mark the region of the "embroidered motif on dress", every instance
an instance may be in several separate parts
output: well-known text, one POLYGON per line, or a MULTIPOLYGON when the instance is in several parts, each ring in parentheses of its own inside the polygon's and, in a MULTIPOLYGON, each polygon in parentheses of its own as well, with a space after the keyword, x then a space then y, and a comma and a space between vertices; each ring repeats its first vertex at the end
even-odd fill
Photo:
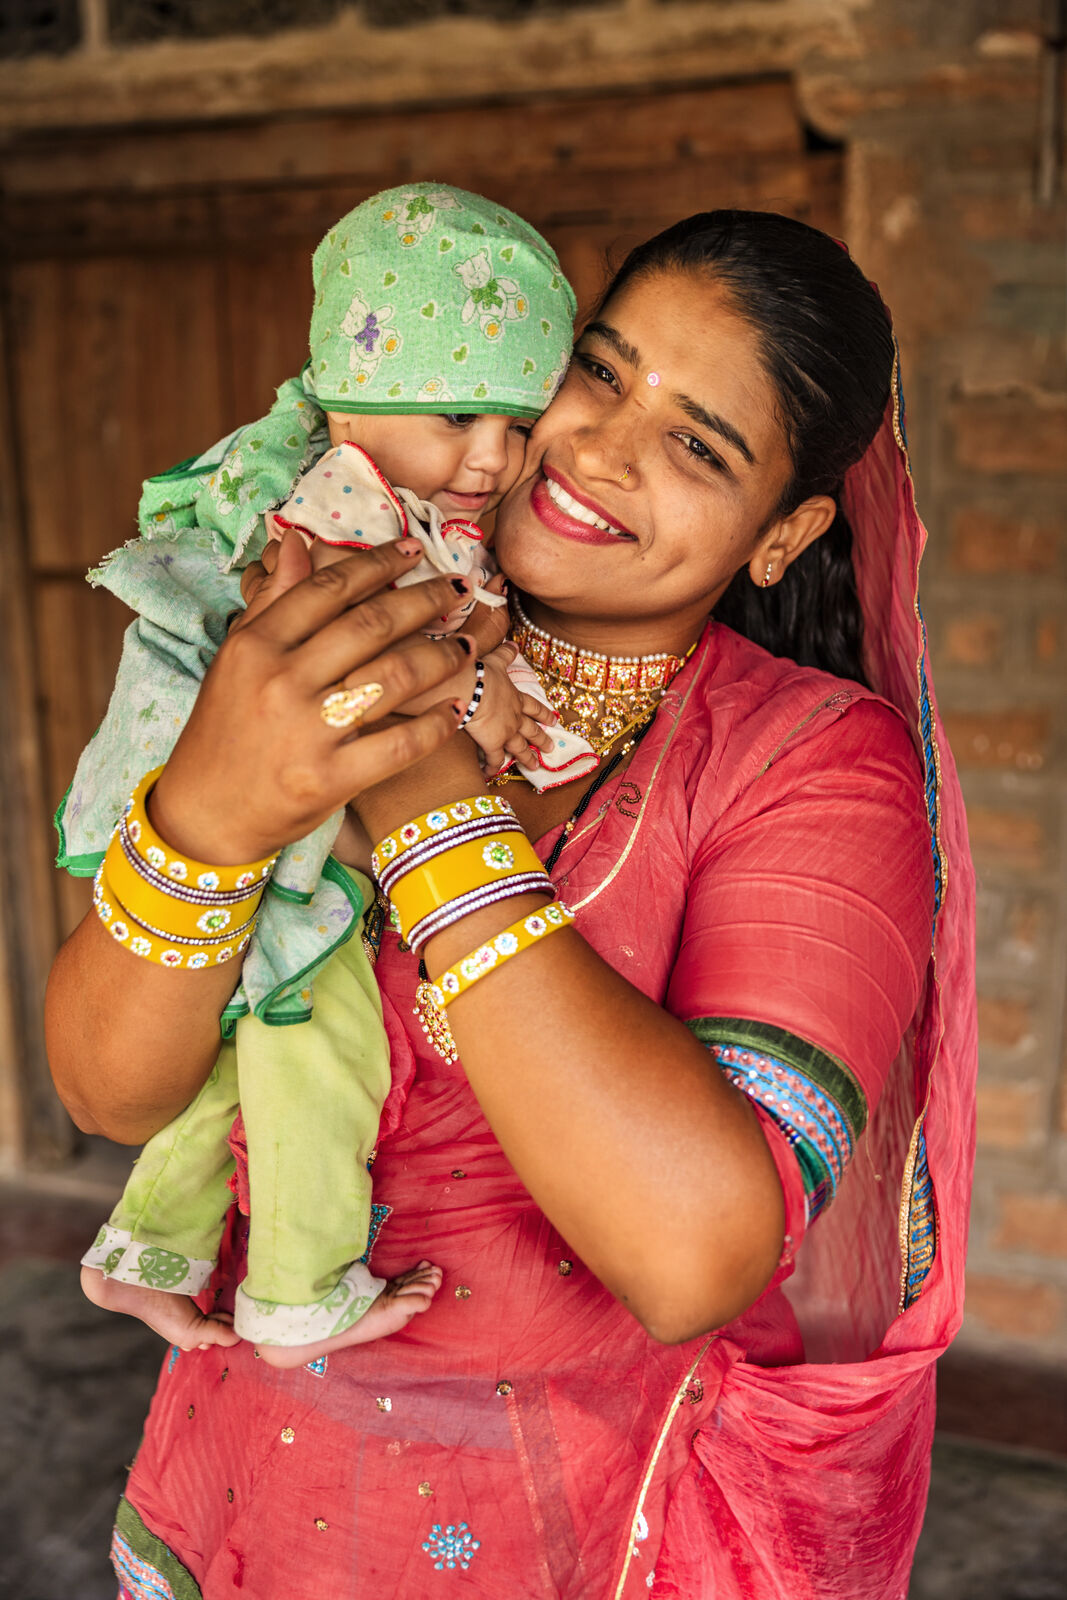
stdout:
POLYGON ((620 786, 614 804, 619 813, 629 818, 636 820, 639 816, 639 811, 633 808, 639 807, 642 796, 642 791, 633 781, 624 781, 620 786))
POLYGON ((142 1558, 138 1557, 117 1529, 113 1534, 111 1550, 111 1559, 122 1588, 123 1595, 129 1600, 174 1600, 174 1592, 170 1585, 157 1569, 142 1558))
POLYGON ((807 1219, 809 1225, 833 1198, 853 1152, 854 1140, 852 1126, 839 1105, 805 1073, 773 1056, 736 1046, 711 1042, 710 1047, 729 1081, 768 1111, 797 1152, 805 1182, 807 1219))
POLYGON ((908 1211, 904 1303, 905 1309, 917 1299, 935 1256, 937 1231, 936 1212, 932 1182, 928 1164, 925 1128, 919 1132, 908 1211))
POLYGON ((473 1554, 480 1548, 480 1541, 474 1538, 466 1522, 456 1525, 449 1525, 443 1528, 440 1524, 433 1525, 430 1540, 422 1543, 422 1549, 434 1558, 434 1570, 455 1569, 468 1570, 473 1554))
POLYGON ((370 1254, 373 1249, 382 1227, 392 1211, 392 1207, 383 1203, 372 1202, 370 1210, 370 1218, 368 1230, 368 1244, 364 1253, 358 1260, 360 1264, 368 1265, 370 1254))
POLYGON ((168 1374, 172 1372, 180 1354, 180 1348, 174 1344, 171 1348, 168 1360, 167 1369, 168 1374))
POLYGON ((376 962, 380 949, 381 941, 387 918, 387 902, 378 890, 374 899, 364 913, 362 936, 372 965, 376 962))
POLYGON ((324 1376, 327 1370, 327 1356, 323 1355, 311 1361, 306 1364, 306 1370, 318 1377, 324 1376))

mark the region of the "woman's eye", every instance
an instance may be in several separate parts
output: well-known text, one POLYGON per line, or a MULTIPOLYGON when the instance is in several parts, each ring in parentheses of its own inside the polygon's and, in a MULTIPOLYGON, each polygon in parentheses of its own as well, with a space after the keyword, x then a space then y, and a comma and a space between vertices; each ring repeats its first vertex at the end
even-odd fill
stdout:
POLYGON ((717 470, 722 470, 724 466, 722 459, 702 440, 695 436, 683 433, 676 436, 683 444, 687 452, 696 460, 717 470))
POLYGON ((469 414, 449 413, 444 415, 445 420, 449 426, 456 428, 466 428, 473 424, 476 419, 475 414, 469 414))
POLYGON ((575 358, 586 372, 597 381, 614 386, 616 382, 615 376, 611 369, 593 356, 578 350, 575 354, 575 358))

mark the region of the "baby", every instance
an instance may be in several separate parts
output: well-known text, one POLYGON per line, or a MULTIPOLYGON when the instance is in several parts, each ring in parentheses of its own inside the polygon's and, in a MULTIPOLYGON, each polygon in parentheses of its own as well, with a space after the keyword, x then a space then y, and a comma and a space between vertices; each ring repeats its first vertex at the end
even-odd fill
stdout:
MULTIPOLYGON (((342 219, 315 251, 311 360, 301 379, 284 384, 270 415, 146 486, 140 510, 141 535, 91 575, 136 608, 111 706, 60 809, 61 864, 78 873, 95 870, 133 786, 167 759, 238 599, 240 570, 264 548, 270 516, 302 530, 317 563, 406 532, 422 539, 431 568, 470 575, 476 598, 503 603, 482 581, 492 572, 478 519, 491 513, 521 471, 527 425, 549 402, 567 363, 575 300, 547 244, 519 218, 473 195, 435 184, 376 195, 342 219)), ((386 1207, 372 1207, 369 1170, 391 1084, 388 1028, 365 940, 353 937, 374 891, 362 873, 343 868, 332 853, 342 819, 339 814, 278 857, 234 997, 223 1016, 224 1043, 212 1074, 192 1105, 146 1145, 119 1204, 83 1260, 83 1287, 93 1301, 140 1317, 181 1348, 252 1339, 269 1362, 290 1367, 395 1331, 430 1303, 442 1275, 425 1260, 387 1284, 371 1275, 365 1261, 386 1207), (247 1135, 250 1202, 248 1276, 236 1291, 234 1319, 196 1306, 214 1270, 235 1169, 227 1140, 239 1108, 247 1135)), ((469 700, 469 728, 490 771, 528 743, 547 756, 562 735, 538 727, 552 715, 510 682, 508 649, 433 692, 469 700)), ((97 911, 116 937, 132 946, 130 915, 108 903, 98 878, 97 911)))

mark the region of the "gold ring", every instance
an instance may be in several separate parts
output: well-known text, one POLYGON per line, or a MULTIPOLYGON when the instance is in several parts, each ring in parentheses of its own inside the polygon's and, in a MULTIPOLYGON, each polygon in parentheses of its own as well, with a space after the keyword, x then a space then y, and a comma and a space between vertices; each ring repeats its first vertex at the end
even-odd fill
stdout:
POLYGON ((341 687, 328 693, 321 703, 320 714, 326 725, 335 728, 346 728, 361 720, 366 713, 381 697, 384 691, 381 683, 371 682, 348 688, 341 687))

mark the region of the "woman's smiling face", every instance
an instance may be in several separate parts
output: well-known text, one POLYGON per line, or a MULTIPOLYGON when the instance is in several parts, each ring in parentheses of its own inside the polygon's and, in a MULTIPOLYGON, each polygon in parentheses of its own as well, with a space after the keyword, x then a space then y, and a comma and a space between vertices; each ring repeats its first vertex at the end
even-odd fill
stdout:
POLYGON ((793 470, 786 437, 777 413, 774 388, 759 358, 756 335, 715 282, 686 272, 661 272, 629 281, 583 332, 561 391, 532 431, 522 477, 500 509, 495 552, 506 575, 556 617, 590 622, 603 635, 624 624, 631 652, 673 647, 647 641, 669 633, 688 644, 739 567, 773 555, 780 526, 774 515, 793 470))

